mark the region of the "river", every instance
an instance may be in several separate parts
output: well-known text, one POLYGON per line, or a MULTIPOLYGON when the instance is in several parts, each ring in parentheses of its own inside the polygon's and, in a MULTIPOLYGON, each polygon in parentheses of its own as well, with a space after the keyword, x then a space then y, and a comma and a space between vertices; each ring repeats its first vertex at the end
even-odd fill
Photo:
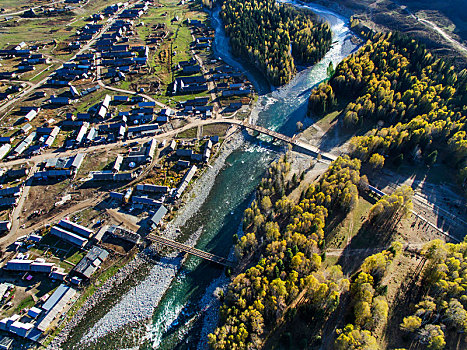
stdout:
MULTIPOLYGON (((206 335, 213 330, 216 320, 218 305, 213 293, 217 286, 225 286, 228 281, 222 269, 193 257, 189 257, 178 271, 179 257, 169 258, 153 266, 147 266, 129 289, 116 296, 114 301, 98 319, 88 319, 78 326, 72 337, 73 344, 68 343, 66 348, 87 349, 206 349, 206 335), (133 320, 135 315, 142 318, 139 322, 125 323, 133 320)), ((228 256, 231 252, 233 234, 238 232, 243 212, 251 202, 256 188, 265 170, 281 149, 248 137, 234 142, 228 157, 217 161, 219 171, 211 174, 212 179, 206 183, 205 192, 197 191, 198 207, 182 222, 181 231, 186 238, 194 233, 197 240, 196 247, 221 256, 228 256)), ((213 48, 216 54, 229 64, 237 67, 247 74, 260 95, 250 117, 260 125, 268 127, 290 136, 295 133, 298 120, 310 125, 305 119, 307 100, 310 90, 326 78, 326 70, 330 62, 336 65, 357 48, 350 40, 352 34, 349 28, 347 19, 321 6, 313 4, 300 5, 288 0, 297 6, 307 6, 331 24, 333 35, 333 46, 321 61, 312 67, 301 70, 288 85, 273 90, 262 76, 250 68, 246 68, 232 56, 217 10, 212 15, 212 24, 216 31, 213 48)))

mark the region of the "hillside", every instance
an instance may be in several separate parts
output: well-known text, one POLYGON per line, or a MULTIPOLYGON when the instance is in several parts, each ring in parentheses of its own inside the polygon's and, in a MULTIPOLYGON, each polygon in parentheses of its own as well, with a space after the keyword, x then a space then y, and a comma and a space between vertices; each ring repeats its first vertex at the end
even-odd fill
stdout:
POLYGON ((467 63, 467 33, 466 2, 462 0, 443 1, 439 0, 431 1, 407 0, 381 0, 377 1, 367 0, 318 0, 326 6, 335 7, 358 20, 364 28, 370 28, 376 31, 397 31, 407 34, 425 44, 428 49, 439 56, 453 61, 457 68, 463 69, 467 63))
POLYGON ((241 57, 260 70, 266 77, 271 84, 278 86, 288 83, 295 73, 296 64, 302 64, 311 65, 319 61, 329 49, 331 44, 331 31, 328 24, 320 21, 312 11, 299 10, 290 5, 277 4, 275 0, 263 0, 259 1, 253 0, 242 1, 236 0, 227 0, 223 2, 221 14, 226 32, 230 37, 230 42, 235 55, 241 57))

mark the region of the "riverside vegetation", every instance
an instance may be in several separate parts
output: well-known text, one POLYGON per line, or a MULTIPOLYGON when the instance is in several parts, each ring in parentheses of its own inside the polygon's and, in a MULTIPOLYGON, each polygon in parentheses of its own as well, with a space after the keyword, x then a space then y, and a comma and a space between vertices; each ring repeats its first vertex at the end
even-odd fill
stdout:
POLYGON ((251 64, 257 67, 266 77, 270 83, 277 86, 285 84, 290 81, 295 72, 296 63, 310 65, 319 61, 330 48, 332 37, 331 29, 327 23, 320 21, 312 11, 304 9, 296 9, 293 5, 279 4, 274 0, 224 0, 222 7, 221 16, 232 47, 233 53, 238 56, 243 57, 251 64))
POLYGON ((350 153, 365 162, 371 159, 383 164, 386 157, 397 165, 410 156, 423 160, 429 165, 434 164, 441 153, 453 155, 447 161, 448 165, 458 170, 460 182, 464 184, 467 179, 467 136, 466 132, 467 98, 467 70, 456 72, 453 66, 435 57, 420 44, 409 37, 398 33, 370 33, 366 44, 356 53, 341 62, 329 82, 321 84, 311 95, 309 101, 309 114, 322 115, 335 109, 339 102, 346 105, 342 113, 342 121, 344 126, 352 130, 372 129, 364 135, 355 137, 350 142, 350 153), (382 128, 375 128, 378 122, 382 128))
POLYGON ((360 161, 346 156, 337 159, 316 184, 312 184, 302 193, 300 202, 296 204, 285 195, 298 185, 297 175, 286 181, 290 166, 285 156, 273 164, 257 190, 257 198, 245 212, 244 225, 245 235, 236 243, 236 252, 239 258, 253 261, 257 258, 257 263, 233 279, 224 297, 220 325, 209 337, 210 346, 215 349, 237 349, 260 348, 276 324, 289 312, 294 312, 292 305, 306 296, 309 311, 326 318, 338 306, 341 294, 349 288, 349 280, 345 278, 339 266, 323 268, 320 250, 324 242, 324 229, 327 217, 334 211, 349 211, 358 201, 357 185, 360 179, 360 161))
MULTIPOLYGON (((357 52, 340 63, 332 73, 329 81, 312 91, 309 101, 309 113, 321 116, 345 106, 340 116, 343 126, 353 131, 367 132, 350 140, 350 156, 342 156, 332 163, 323 176, 303 191, 297 203, 289 195, 305 177, 295 174, 290 177, 290 166, 287 155, 271 165, 257 190, 256 198, 244 214, 244 236, 235 238, 235 252, 245 270, 234 277, 222 298, 218 328, 208 337, 212 349, 253 349, 268 348, 268 340, 274 338, 284 324, 292 324, 297 317, 311 325, 307 339, 295 340, 301 348, 309 348, 308 340, 314 338, 314 345, 321 345, 321 334, 331 336, 326 345, 336 349, 381 349, 380 337, 381 329, 393 328, 394 318, 388 318, 395 301, 387 298, 388 286, 383 284, 384 278, 390 276, 403 255, 402 243, 392 240, 398 225, 409 216, 412 209, 413 190, 406 186, 399 187, 393 194, 381 197, 369 210, 365 228, 376 237, 384 236, 391 245, 382 252, 368 256, 348 278, 338 264, 324 264, 327 225, 336 217, 343 217, 359 204, 359 188, 363 190, 366 177, 360 175, 361 162, 369 163, 373 169, 381 168, 387 158, 400 165, 405 155, 424 160, 429 166, 437 162, 438 153, 447 152, 453 156, 446 161, 457 171, 461 182, 467 181, 467 138, 466 133, 467 71, 456 72, 450 64, 431 55, 423 46, 406 36, 396 33, 369 33, 366 44, 357 52), (326 334, 324 327, 330 319, 336 329, 332 334, 326 334)), ((417 280, 421 290, 411 296, 412 303, 402 311, 403 321, 395 326, 401 341, 432 350, 444 349, 450 334, 460 340, 467 329, 467 301, 465 263, 467 243, 451 244, 436 240, 427 244, 418 256, 423 258, 417 280)), ((401 293, 412 293, 410 288, 401 293)))

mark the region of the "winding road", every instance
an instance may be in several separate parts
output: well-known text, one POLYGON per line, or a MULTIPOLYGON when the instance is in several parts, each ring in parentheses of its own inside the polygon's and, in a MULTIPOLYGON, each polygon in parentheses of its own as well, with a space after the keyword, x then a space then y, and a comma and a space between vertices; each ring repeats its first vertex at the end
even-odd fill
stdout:
POLYGON ((454 49, 465 57, 467 57, 467 47, 455 39, 444 30, 437 25, 433 22, 429 20, 421 18, 413 13, 406 5, 402 5, 396 1, 392 2, 397 5, 402 11, 406 12, 409 16, 430 29, 434 31, 443 37, 454 49))

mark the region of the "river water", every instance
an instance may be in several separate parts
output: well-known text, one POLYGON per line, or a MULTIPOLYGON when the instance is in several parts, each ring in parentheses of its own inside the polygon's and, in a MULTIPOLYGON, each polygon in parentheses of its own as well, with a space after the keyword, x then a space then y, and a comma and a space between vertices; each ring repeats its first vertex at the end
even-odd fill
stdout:
MULTIPOLYGON (((85 349, 206 349, 206 336, 215 326, 218 305, 213 293, 217 286, 225 286, 228 281, 222 269, 191 256, 177 269, 180 259, 176 257, 146 269, 144 273, 129 290, 123 292, 105 314, 96 319, 86 321, 78 327, 72 337, 74 345, 68 344, 66 348, 85 349), (134 321, 131 315, 138 313, 142 307, 150 318, 124 325, 127 320, 134 321)), ((255 189, 268 166, 281 149, 259 140, 248 137, 238 142, 228 157, 220 160, 221 168, 215 177, 208 193, 197 193, 204 199, 199 208, 180 228, 185 237, 195 232, 198 238, 196 247, 221 256, 228 256, 232 248, 232 235, 238 231, 243 212, 251 202, 255 189)), ((237 67, 247 74, 260 95, 250 118, 261 125, 291 136, 295 133, 298 120, 310 125, 310 121, 304 122, 306 111, 306 102, 311 90, 326 78, 326 70, 330 62, 336 65, 355 50, 356 46, 350 42, 351 34, 347 19, 321 6, 313 4, 301 5, 293 3, 298 6, 307 6, 331 24, 334 44, 322 61, 312 67, 301 70, 289 84, 278 89, 271 89, 265 79, 253 69, 245 67, 232 56, 217 10, 212 14, 212 24, 216 31, 214 46, 215 54, 231 65, 237 67)))

